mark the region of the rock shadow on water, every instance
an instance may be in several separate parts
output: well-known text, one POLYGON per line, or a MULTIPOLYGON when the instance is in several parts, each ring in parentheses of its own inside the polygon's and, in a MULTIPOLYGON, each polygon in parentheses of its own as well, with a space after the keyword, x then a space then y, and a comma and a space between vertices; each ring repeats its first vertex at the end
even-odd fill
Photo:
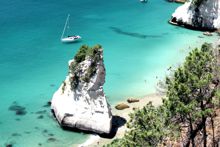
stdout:
POLYGON ((40 111, 35 112, 35 114, 44 114, 48 111, 44 110, 40 110, 40 111))
POLYGON ((50 107, 51 106, 51 102, 49 101, 44 105, 42 106, 45 108, 50 107))
POLYGON ((125 35, 138 38, 142 39, 151 38, 160 38, 163 36, 155 35, 149 35, 133 32, 128 32, 116 27, 109 27, 111 30, 119 34, 125 35))
POLYGON ((13 147, 13 144, 11 143, 7 144, 5 144, 5 147, 13 147))
POLYGON ((43 119, 45 117, 42 115, 40 115, 36 118, 39 119, 43 119))
POLYGON ((49 130, 45 129, 41 132, 44 133, 48 133, 48 131, 49 130))
POLYGON ((14 137, 23 136, 21 134, 17 133, 12 133, 11 136, 14 137))
MULTIPOLYGON (((112 127, 110 133, 106 134, 107 133, 99 134, 98 134, 100 137, 105 138, 112 139, 116 134, 118 130, 118 128, 126 124, 127 120, 126 122, 126 119, 120 116, 116 116, 118 115, 112 117, 112 127)), ((63 130, 68 131, 81 133, 90 134, 94 134, 94 132, 90 131, 81 130, 79 129, 66 126, 61 126, 63 130)), ((96 132, 95 134, 97 134, 96 132)))
POLYGON ((22 119, 17 118, 14 120, 19 121, 22 119))
POLYGON ((25 107, 24 106, 20 106, 17 102, 13 102, 11 106, 9 106, 8 110, 10 111, 14 111, 16 115, 21 116, 25 115, 27 112, 25 107))
POLYGON ((34 129, 39 130, 40 128, 36 126, 35 128, 34 126, 34 129))
POLYGON ((45 135, 50 137, 51 138, 52 137, 53 139, 55 135, 52 133, 51 133, 46 129, 45 128, 42 132, 42 135, 46 136, 45 135))
POLYGON ((48 136, 54 136, 54 134, 52 133, 48 133, 48 136))
POLYGON ((4 147, 12 147, 16 146, 16 141, 12 140, 8 140, 4 143, 4 147))
POLYGON ((55 84, 50 84, 50 87, 55 87, 55 84))
POLYGON ((27 134, 31 134, 31 132, 30 131, 26 131, 23 133, 27 134))
POLYGON ((49 137, 47 140, 48 143, 53 142, 57 142, 58 140, 57 139, 53 137, 49 137))

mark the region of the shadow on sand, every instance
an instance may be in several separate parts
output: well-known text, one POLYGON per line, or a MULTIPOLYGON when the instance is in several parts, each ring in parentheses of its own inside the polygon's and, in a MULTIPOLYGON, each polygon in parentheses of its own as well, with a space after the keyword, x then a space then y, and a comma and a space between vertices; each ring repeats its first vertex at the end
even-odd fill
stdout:
POLYGON ((105 138, 109 138, 109 139, 113 138, 116 134, 118 130, 118 128, 126 124, 126 122, 127 122, 125 118, 121 117, 116 115, 117 116, 113 116, 112 121, 112 128, 110 133, 108 134, 99 134, 100 137, 105 138))
MULTIPOLYGON (((113 138, 116 134, 118 130, 118 128, 126 124, 126 122, 127 122, 125 118, 118 116, 113 116, 112 119, 112 128, 110 133, 108 134, 98 134, 100 137, 105 138, 109 138, 109 139, 113 138)), ((90 134, 94 134, 94 132, 90 131, 86 131, 80 130, 76 128, 72 128, 67 126, 62 126, 62 130, 63 129, 67 131, 72 131, 81 133, 90 134)))

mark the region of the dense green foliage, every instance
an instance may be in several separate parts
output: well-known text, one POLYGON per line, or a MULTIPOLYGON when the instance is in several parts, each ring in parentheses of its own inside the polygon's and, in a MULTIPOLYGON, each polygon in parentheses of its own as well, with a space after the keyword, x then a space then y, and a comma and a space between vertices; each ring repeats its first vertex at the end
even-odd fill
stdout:
POLYGON ((192 0, 192 4, 197 7, 199 7, 204 0, 192 0))
POLYGON ((128 124, 129 131, 125 135, 122 139, 115 140, 110 144, 106 146, 110 147, 112 146, 114 147, 119 146, 132 147, 141 146, 139 147, 150 146, 156 146, 164 141, 162 140, 167 137, 171 138, 173 137, 177 137, 180 132, 181 124, 188 128, 187 137, 189 138, 184 138, 183 143, 185 147, 190 145, 195 146, 194 139, 198 131, 202 130, 203 134, 203 144, 205 147, 207 143, 206 138, 206 124, 207 118, 212 117, 212 114, 214 106, 214 97, 216 94, 216 89, 217 85, 212 83, 214 76, 214 72, 216 69, 215 58, 213 54, 213 50, 210 44, 206 43, 202 45, 201 49, 197 49, 197 48, 190 52, 182 66, 181 66, 174 72, 172 76, 167 77, 166 81, 167 89, 166 99, 163 100, 163 105, 157 108, 149 104, 142 109, 134 112, 131 116, 131 120, 128 124))
POLYGON ((102 45, 95 45, 94 47, 90 48, 90 47, 86 45, 82 45, 79 50, 74 57, 74 62, 75 60, 74 65, 73 63, 70 67, 71 70, 74 70, 80 62, 84 61, 87 56, 90 56, 92 59, 93 60, 96 62, 99 60, 99 56, 101 55, 98 54, 98 50, 103 47, 100 46, 102 45))
POLYGON ((86 56, 93 56, 91 57, 95 56, 98 51, 98 49, 102 48, 101 45, 95 45, 94 47, 90 48, 90 47, 86 45, 82 45, 77 53, 74 58, 74 60, 78 63, 79 63, 85 60, 86 56))
POLYGON ((82 45, 79 50, 76 54, 74 58, 74 62, 71 63, 69 67, 70 71, 74 76, 71 80, 72 89, 75 89, 78 85, 79 81, 82 80, 86 82, 89 82, 90 78, 95 74, 96 70, 96 66, 97 62, 101 59, 101 54, 99 50, 100 49, 102 48, 101 45, 95 45, 94 47, 90 47, 86 45, 82 45), (86 57, 89 57, 91 61, 91 65, 88 68, 86 72, 84 77, 80 78, 78 74, 78 68, 77 70, 78 65, 86 59, 86 57))
POLYGON ((85 58, 88 53, 89 47, 86 45, 82 45, 81 47, 75 56, 74 59, 77 63, 79 63, 85 60, 85 58))
POLYGON ((130 115, 131 118, 127 125, 129 129, 129 130, 122 139, 118 139, 114 140, 111 144, 107 145, 107 147, 119 147, 117 146, 124 147, 142 147, 155 146, 162 141, 163 137, 167 135, 175 135, 174 128, 169 122, 166 111, 165 107, 161 106, 158 108, 154 107, 150 101, 143 109, 138 110, 131 114, 130 115))
MULTIPOLYGON (((212 111, 212 99, 215 94, 215 89, 211 86, 213 77, 213 72, 215 67, 214 64, 214 57, 212 51, 211 44, 204 44, 200 50, 196 48, 192 51, 186 59, 185 63, 175 71, 174 76, 170 78, 167 78, 166 83, 168 85, 167 94, 168 99, 163 102, 165 106, 171 114, 171 117, 175 117, 178 120, 177 123, 184 123, 188 124, 190 132, 189 134, 196 134, 195 130, 202 125, 203 125, 203 132, 206 137, 205 124, 207 117, 211 115, 212 111), (196 123, 199 124, 200 126, 197 126, 196 123)), ((194 147, 194 140, 193 140, 195 136, 189 136, 186 144, 190 144, 190 138, 194 147)))

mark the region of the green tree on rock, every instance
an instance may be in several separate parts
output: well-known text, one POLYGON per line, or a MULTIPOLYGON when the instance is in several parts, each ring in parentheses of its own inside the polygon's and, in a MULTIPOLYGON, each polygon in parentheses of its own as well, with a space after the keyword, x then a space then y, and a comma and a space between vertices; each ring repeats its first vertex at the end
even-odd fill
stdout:
POLYGON ((213 73, 215 66, 214 61, 215 59, 213 55, 211 45, 206 43, 202 45, 201 51, 197 48, 190 52, 183 66, 179 67, 175 72, 173 78, 167 78, 166 82, 168 86, 167 95, 168 99, 163 102, 171 114, 171 117, 175 118, 177 123, 181 122, 187 124, 189 129, 188 138, 185 143, 185 146, 190 146, 190 139, 193 147, 195 144, 194 139, 199 129, 203 129, 203 135, 204 147, 207 144, 206 137, 207 136, 206 131, 206 123, 207 117, 209 117, 212 112, 212 99, 215 94, 215 89, 212 85, 213 73))
POLYGON ((163 138, 169 135, 174 133, 174 130, 170 129, 171 125, 167 120, 166 111, 165 107, 162 106, 158 107, 153 106, 151 102, 145 106, 145 107, 130 114, 130 120, 127 125, 128 125, 129 131, 125 133, 125 136, 121 139, 116 139, 110 144, 106 146, 109 147, 143 147, 156 146, 163 141, 163 138))

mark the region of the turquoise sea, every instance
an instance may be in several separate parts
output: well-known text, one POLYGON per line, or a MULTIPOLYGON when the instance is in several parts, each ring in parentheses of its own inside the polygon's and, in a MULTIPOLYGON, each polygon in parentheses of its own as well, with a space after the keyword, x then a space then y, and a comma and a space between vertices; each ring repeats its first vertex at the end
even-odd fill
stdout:
POLYGON ((45 106, 66 76, 67 75, 68 61, 73 58, 75 53, 82 44, 87 44, 92 46, 98 43, 102 45, 104 49, 104 59, 106 67, 106 74, 105 92, 111 105, 132 96, 139 97, 155 92, 155 86, 158 80, 156 76, 161 80, 168 73, 167 68, 178 65, 190 50, 192 46, 198 46, 205 41, 212 42, 217 37, 201 38, 202 32, 193 31, 170 25, 167 22, 175 8, 179 6, 178 4, 170 3, 164 0, 150 0, 145 4, 139 2, 139 0, 113 0, 109 1, 97 0, 85 0, 81 1, 73 0, 65 0, 61 1, 47 0, 42 1, 38 0, 0 0, 0 65, 0 147, 10 143, 17 147, 36 147, 40 146, 47 147, 65 147, 84 142, 88 137, 88 135, 81 133, 70 132, 62 130, 52 116, 49 107, 45 106), (72 34, 78 34, 83 37, 83 41, 72 44, 61 44, 60 37, 68 12, 71 16, 70 23, 72 34))

